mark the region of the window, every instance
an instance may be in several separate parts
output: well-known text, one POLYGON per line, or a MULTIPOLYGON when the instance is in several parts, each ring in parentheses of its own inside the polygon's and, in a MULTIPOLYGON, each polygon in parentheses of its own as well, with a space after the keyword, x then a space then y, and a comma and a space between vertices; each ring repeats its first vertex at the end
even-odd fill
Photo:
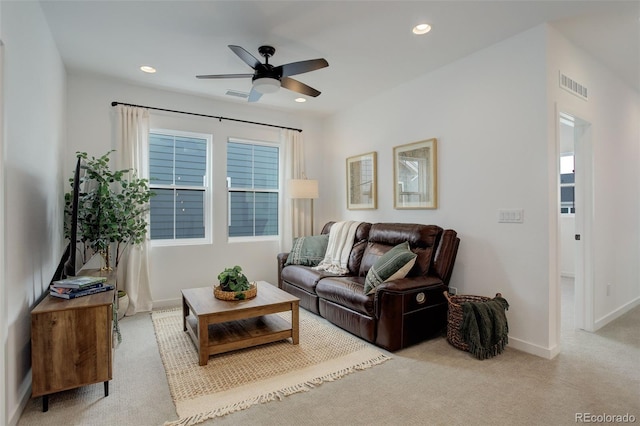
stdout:
POLYGON ((210 208, 208 151, 212 138, 208 135, 170 131, 152 131, 149 136, 149 161, 150 187, 156 195, 150 200, 150 240, 160 240, 199 243, 210 239, 208 212, 210 208))
POLYGON ((277 236, 279 232, 278 226, 279 208, 279 147, 270 144, 235 140, 229 140, 227 147, 227 176, 229 216, 228 221, 228 237, 260 237, 277 236))
POLYGON ((561 204, 560 208, 561 214, 575 214, 575 181, 574 158, 574 153, 566 153, 561 155, 560 160, 560 190, 561 204))

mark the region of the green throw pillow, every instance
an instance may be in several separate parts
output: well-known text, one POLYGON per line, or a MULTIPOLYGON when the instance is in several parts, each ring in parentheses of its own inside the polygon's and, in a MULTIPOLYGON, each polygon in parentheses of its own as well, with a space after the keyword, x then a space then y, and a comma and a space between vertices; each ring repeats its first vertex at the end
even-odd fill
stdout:
POLYGON ((403 278, 407 275, 415 263, 417 255, 411 251, 408 242, 404 242, 394 247, 379 258, 369 270, 365 280, 364 290, 365 294, 371 294, 375 292, 377 286, 384 282, 393 280, 403 278))
POLYGON ((324 258, 328 244, 329 236, 328 234, 321 234, 323 235, 314 236, 300 237, 295 239, 291 250, 287 258, 285 265, 317 266, 324 258))

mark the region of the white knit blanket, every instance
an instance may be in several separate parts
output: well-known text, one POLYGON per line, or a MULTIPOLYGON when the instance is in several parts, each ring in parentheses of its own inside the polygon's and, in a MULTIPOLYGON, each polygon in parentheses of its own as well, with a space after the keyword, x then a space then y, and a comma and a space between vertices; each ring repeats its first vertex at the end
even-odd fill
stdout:
POLYGON ((312 269, 321 270, 341 275, 348 273, 347 266, 351 250, 353 246, 356 231, 361 222, 357 221, 344 221, 334 223, 331 228, 329 234, 329 239, 327 248, 324 259, 318 265, 312 269))

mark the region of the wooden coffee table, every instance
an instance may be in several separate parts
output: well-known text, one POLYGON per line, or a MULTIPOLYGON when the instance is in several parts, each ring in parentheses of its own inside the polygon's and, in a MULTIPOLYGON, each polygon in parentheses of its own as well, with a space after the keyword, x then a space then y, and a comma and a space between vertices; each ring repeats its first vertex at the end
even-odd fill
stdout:
POLYGON ((257 297, 248 300, 236 301, 225 301, 214 298, 213 286, 182 290, 183 310, 183 329, 190 335, 198 350, 199 356, 199 365, 206 365, 210 355, 226 352, 291 338, 293 344, 299 344, 299 299, 280 289, 264 281, 258 281, 257 297), (285 320, 275 313, 291 311, 291 322, 285 320))

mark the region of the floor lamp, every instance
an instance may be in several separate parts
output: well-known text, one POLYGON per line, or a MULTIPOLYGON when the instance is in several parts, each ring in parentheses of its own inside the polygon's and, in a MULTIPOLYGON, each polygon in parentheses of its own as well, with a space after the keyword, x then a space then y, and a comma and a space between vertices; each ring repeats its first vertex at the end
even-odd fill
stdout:
POLYGON ((314 229, 314 213, 313 200, 319 198, 318 184, 318 180, 302 179, 290 179, 288 182, 288 194, 290 199, 310 199, 311 203, 311 235, 313 235, 314 229))

